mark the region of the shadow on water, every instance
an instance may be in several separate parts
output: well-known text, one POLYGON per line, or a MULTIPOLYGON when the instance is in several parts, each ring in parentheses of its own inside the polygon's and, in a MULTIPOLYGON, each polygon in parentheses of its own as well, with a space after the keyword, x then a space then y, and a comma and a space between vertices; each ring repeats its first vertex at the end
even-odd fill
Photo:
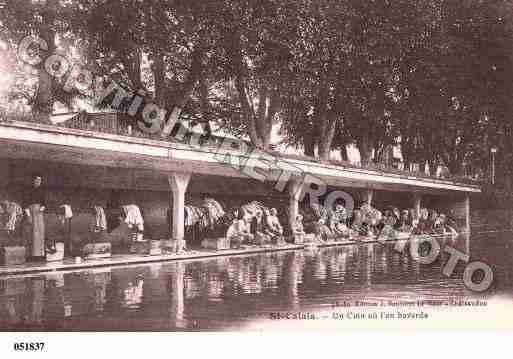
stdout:
POLYGON ((205 330, 241 328, 266 316, 271 312, 316 310, 328 308, 345 301, 366 300, 407 300, 411 299, 446 300, 462 298, 488 298, 497 295, 513 296, 512 264, 513 244, 511 232, 501 232, 442 240, 441 246, 450 245, 470 254, 471 258, 485 261, 495 269, 495 280, 491 289, 483 294, 472 293, 463 285, 462 276, 464 266, 460 263, 450 278, 445 277, 441 271, 447 255, 429 265, 418 264, 407 251, 400 253, 394 250, 394 244, 363 244, 332 248, 262 254, 249 256, 111 268, 0 279, 0 323, 2 330, 126 330, 205 330))

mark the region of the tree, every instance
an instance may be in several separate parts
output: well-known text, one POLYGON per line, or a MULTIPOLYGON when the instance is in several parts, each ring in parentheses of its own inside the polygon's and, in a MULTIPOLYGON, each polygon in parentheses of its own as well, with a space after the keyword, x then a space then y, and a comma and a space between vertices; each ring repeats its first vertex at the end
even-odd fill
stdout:
POLYGON ((69 52, 74 43, 67 29, 69 25, 76 18, 78 6, 68 1, 54 0, 37 1, 29 0, 22 0, 18 1, 8 0, 0 14, 0 29, 5 41, 10 43, 12 51, 16 53, 19 49, 18 46, 24 38, 30 35, 42 39, 47 49, 31 47, 27 50, 34 55, 37 51, 42 61, 31 68, 19 60, 14 70, 17 77, 25 77, 26 81, 18 81, 17 86, 11 90, 11 99, 23 98, 30 107, 34 118, 43 123, 50 123, 50 118, 54 109, 54 105, 58 102, 68 107, 72 107, 73 100, 80 95, 77 91, 63 91, 65 77, 55 77, 44 67, 48 65, 45 61, 50 55, 57 54, 73 60, 69 52), (34 87, 30 84, 34 82, 34 87))
POLYGON ((114 80, 135 94, 139 89, 144 92, 146 102, 154 102, 167 110, 168 116, 162 135, 167 136, 173 129, 187 104, 191 99, 207 64, 207 53, 213 48, 212 41, 216 34, 211 22, 215 15, 215 4, 211 3, 155 0, 145 3, 134 0, 100 1, 89 1, 81 10, 82 23, 72 24, 73 31, 79 36, 83 38, 88 50, 88 57, 93 60, 96 73, 114 80))
POLYGON ((348 60, 347 54, 351 46, 345 30, 345 22, 350 15, 350 9, 345 2, 320 1, 322 2, 300 1, 298 7, 298 34, 289 45, 292 50, 293 60, 291 65, 288 79, 286 95, 287 99, 284 103, 284 132, 287 136, 290 144, 303 147, 306 155, 314 156, 316 147, 318 156, 322 159, 328 159, 334 137, 340 124, 344 117, 344 107, 346 68, 348 60))
POLYGON ((222 22, 218 25, 221 30, 221 37, 222 51, 218 55, 217 60, 220 65, 221 73, 227 89, 226 94, 234 94, 235 89, 235 96, 226 98, 232 105, 237 116, 228 124, 228 128, 237 132, 243 129, 242 133, 248 136, 253 145, 262 149, 268 149, 271 141, 271 132, 273 124, 277 123, 281 114, 284 97, 286 79, 291 58, 289 43, 295 38, 296 22, 293 16, 296 6, 293 1, 267 1, 258 3, 243 1, 225 1, 222 16, 222 22))

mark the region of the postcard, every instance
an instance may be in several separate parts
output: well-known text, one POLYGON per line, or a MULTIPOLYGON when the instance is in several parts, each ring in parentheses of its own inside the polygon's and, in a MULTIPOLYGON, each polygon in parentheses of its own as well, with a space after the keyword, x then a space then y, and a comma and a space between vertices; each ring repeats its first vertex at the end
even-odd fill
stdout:
MULTIPOLYGON (((397 2, 381 1, 165 1, 0 0, 0 331, 7 333, 50 333, 175 332, 327 332, 364 329, 513 329, 512 276, 513 181, 511 115, 513 111, 512 3, 424 1, 397 2)), ((14 352, 43 352, 49 348, 44 335, 11 342, 14 352)))

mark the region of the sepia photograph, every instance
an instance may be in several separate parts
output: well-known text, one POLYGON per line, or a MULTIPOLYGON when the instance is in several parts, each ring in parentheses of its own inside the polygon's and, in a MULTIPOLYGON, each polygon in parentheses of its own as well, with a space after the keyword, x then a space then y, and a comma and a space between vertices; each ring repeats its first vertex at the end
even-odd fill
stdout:
POLYGON ((513 329, 513 0, 0 0, 0 332, 16 334, 8 349, 14 352, 49 350, 44 335, 33 341, 21 333, 55 333, 202 332, 330 331, 365 329, 513 329))

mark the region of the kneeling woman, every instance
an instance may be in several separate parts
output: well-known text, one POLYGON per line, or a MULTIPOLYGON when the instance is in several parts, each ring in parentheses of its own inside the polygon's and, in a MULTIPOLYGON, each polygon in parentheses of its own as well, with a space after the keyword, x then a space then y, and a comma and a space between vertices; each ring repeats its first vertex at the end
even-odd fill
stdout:
POLYGON ((348 237, 350 234, 349 229, 347 226, 347 216, 345 208, 341 205, 336 205, 335 210, 332 214, 330 220, 330 229, 336 238, 343 237, 348 237))
POLYGON ((380 237, 394 237, 396 233, 395 232, 397 227, 398 221, 397 215, 395 214, 393 210, 388 209, 384 211, 384 215, 381 222, 382 226, 380 233, 380 237))
POLYGON ((406 209, 402 210, 400 218, 398 225, 398 231, 401 232, 406 233, 410 233, 413 229, 413 221, 410 215, 410 212, 406 209))
POLYGON ((445 214, 441 213, 436 220, 434 226, 437 233, 442 234, 449 234, 455 237, 458 233, 455 228, 448 223, 447 218, 445 214))
POLYGON ((324 218, 320 218, 315 224, 314 231, 317 241, 321 242, 326 241, 333 238, 333 234, 330 229, 326 224, 324 218))
POLYGON ((271 237, 267 233, 267 227, 265 219, 264 220, 262 211, 258 210, 256 214, 251 223, 251 233, 254 237, 255 244, 269 244, 271 241, 271 237))
POLYGON ((265 212, 266 233, 270 236, 272 240, 277 241, 279 241, 282 237, 283 239, 283 227, 282 227, 278 217, 276 208, 273 208, 269 211, 265 212))
POLYGON ((292 232, 294 239, 294 243, 302 243, 304 242, 306 233, 304 229, 303 220, 303 216, 301 215, 297 215, 294 222, 291 227, 292 227, 292 232))
POLYGON ((239 244, 247 242, 250 243, 252 242, 254 238, 253 234, 251 234, 243 212, 243 211, 236 210, 234 213, 234 218, 232 222, 227 231, 226 236, 230 241, 231 243, 235 243, 239 244))

